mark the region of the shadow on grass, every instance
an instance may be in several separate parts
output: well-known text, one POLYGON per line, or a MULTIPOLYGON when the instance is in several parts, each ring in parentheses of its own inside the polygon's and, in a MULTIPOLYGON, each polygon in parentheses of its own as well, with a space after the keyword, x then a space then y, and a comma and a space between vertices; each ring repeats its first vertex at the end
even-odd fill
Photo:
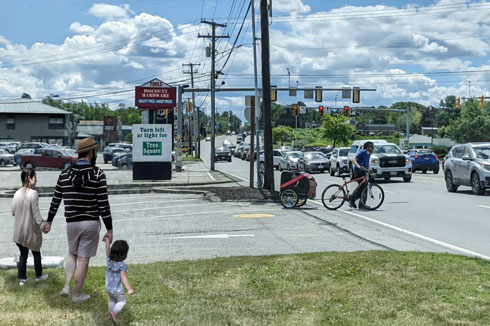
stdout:
MULTIPOLYGON (((4 290, 9 294, 19 298, 29 296, 42 300, 39 304, 49 310, 55 310, 80 313, 91 317, 90 325, 107 325, 112 323, 108 319, 108 305, 109 299, 105 290, 105 272, 102 278, 99 271, 94 272, 92 276, 90 274, 91 270, 89 267, 89 274, 85 281, 83 293, 89 294, 91 298, 85 302, 79 303, 73 303, 70 296, 66 297, 58 296, 65 283, 64 270, 45 269, 44 272, 50 276, 47 280, 40 282, 34 282, 35 277, 28 269, 28 274, 29 282, 21 287, 17 278, 17 271, 15 270, 5 276, 5 286, 4 290)), ((120 314, 119 321, 123 324, 128 324, 132 322, 134 318, 131 308, 126 305, 120 314)), ((72 319, 69 324, 87 324, 81 321, 77 323, 76 319, 72 319)), ((72 281, 72 288, 74 283, 74 278, 72 281)), ((28 304, 28 299, 25 303, 28 304)))

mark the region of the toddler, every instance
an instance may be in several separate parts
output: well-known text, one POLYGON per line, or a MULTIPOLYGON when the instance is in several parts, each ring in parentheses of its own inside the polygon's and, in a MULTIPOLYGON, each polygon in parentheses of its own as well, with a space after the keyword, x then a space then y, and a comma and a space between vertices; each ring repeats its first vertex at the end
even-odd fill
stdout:
POLYGON ((127 302, 122 284, 126 287, 128 294, 133 295, 134 291, 129 284, 126 273, 127 269, 127 265, 123 261, 126 259, 129 247, 126 241, 122 240, 117 240, 110 247, 110 240, 108 237, 104 237, 103 242, 105 240, 107 261, 106 280, 105 284, 109 299, 109 313, 108 318, 112 320, 114 324, 117 324, 117 316, 127 302))

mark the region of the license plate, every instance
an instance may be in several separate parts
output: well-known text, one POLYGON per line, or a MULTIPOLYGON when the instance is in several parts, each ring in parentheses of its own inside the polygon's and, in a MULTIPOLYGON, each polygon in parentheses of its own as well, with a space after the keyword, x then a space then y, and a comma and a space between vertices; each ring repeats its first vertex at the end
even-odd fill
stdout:
POLYGON ((392 176, 396 176, 397 174, 397 173, 395 170, 394 172, 390 172, 391 177, 392 176))
POLYGON ((430 160, 430 157, 425 157, 424 159, 426 160, 430 160))
POLYGON ((318 165, 318 169, 319 167, 320 169, 324 167, 322 165, 318 165))

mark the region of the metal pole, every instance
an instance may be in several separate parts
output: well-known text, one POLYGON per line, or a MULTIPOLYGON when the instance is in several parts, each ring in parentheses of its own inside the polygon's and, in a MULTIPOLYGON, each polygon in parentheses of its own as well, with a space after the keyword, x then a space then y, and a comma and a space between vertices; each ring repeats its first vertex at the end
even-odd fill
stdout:
MULTIPOLYGON (((257 58, 257 53, 256 46, 257 48, 256 39, 255 14, 254 0, 250 0, 251 4, 252 16, 253 47, 254 65, 254 84, 255 98, 254 96, 255 109, 260 111, 260 104, 258 86, 257 58)), ((260 190, 262 186, 262 181, 260 177, 260 156, 258 151, 256 159, 257 181, 257 186, 260 190)), ((255 126, 256 130, 256 144, 260 149, 260 133, 259 118, 257 118, 255 126)), ((255 116, 250 118, 255 119, 255 116)), ((254 115, 259 116, 258 113, 254 115)))
POLYGON ((177 135, 177 140, 176 161, 176 172, 181 172, 182 170, 182 137, 183 123, 182 104, 182 100, 183 86, 179 85, 178 88, 178 95, 177 108, 178 114, 177 135))
POLYGON ((406 137, 407 143, 408 145, 409 137, 410 120, 409 114, 410 116, 410 111, 408 106, 406 109, 406 116, 407 114, 406 121, 406 137))
POLYGON ((255 146, 256 146, 254 141, 255 123, 255 98, 251 98, 250 129, 250 151, 249 149, 250 157, 250 171, 249 176, 250 182, 249 184, 250 188, 254 188, 254 164, 255 146))

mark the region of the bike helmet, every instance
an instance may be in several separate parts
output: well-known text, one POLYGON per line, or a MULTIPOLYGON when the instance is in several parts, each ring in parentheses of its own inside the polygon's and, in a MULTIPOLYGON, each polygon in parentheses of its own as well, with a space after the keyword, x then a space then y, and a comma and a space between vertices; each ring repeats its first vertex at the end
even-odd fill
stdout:
POLYGON ((364 149, 367 149, 367 147, 373 147, 374 149, 374 143, 370 141, 366 142, 363 146, 364 149))

